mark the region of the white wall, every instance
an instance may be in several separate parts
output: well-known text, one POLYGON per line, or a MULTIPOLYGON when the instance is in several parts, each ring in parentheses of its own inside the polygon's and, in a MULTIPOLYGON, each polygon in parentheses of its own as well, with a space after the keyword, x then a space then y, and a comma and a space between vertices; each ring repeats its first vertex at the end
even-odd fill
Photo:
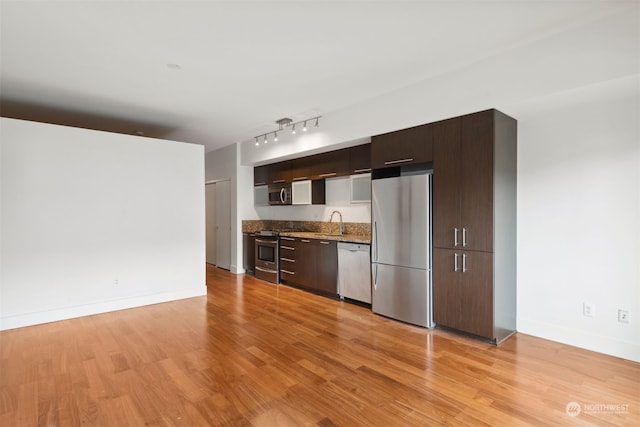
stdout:
POLYGON ((0 330, 206 294, 205 272, 204 153, 201 146, 2 118, 0 122, 1 166, 1 239, 0 330))
POLYGON ((518 331, 634 360, 640 361, 640 183, 639 80, 637 76, 535 99, 514 107, 518 112, 519 137, 518 168, 518 331), (630 314, 630 324, 617 323, 618 309, 627 309, 630 314), (583 302, 595 304, 594 317, 584 317, 582 311, 583 302))

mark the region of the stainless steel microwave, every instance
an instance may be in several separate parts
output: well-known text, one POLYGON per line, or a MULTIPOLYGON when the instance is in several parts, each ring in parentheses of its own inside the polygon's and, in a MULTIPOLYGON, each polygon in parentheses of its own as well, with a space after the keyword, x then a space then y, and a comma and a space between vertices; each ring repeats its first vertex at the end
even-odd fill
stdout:
POLYGON ((292 205, 292 190, 291 183, 278 183, 276 184, 270 184, 268 187, 269 205, 292 205))

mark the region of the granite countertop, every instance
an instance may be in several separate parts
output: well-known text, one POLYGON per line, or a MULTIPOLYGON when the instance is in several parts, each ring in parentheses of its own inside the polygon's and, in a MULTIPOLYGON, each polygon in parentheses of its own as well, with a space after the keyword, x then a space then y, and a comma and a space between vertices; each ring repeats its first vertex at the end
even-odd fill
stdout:
POLYGON ((371 223, 359 223, 343 222, 343 228, 344 234, 339 236, 339 223, 335 222, 331 223, 318 221, 292 221, 270 220, 242 220, 242 231, 245 233, 250 233, 262 230, 280 230, 280 235, 285 236, 303 238, 309 238, 352 243, 371 244, 371 223))
POLYGON ((371 244, 370 237, 366 235, 352 234, 345 234, 341 235, 337 234, 325 234, 317 232, 281 232, 279 236, 302 238, 337 241, 340 242, 354 243, 365 244, 371 244))

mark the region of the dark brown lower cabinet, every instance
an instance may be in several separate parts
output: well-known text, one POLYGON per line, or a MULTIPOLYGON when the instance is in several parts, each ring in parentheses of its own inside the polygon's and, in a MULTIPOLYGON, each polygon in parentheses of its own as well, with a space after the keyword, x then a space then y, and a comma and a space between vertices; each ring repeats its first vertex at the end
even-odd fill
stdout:
POLYGON ((434 248, 433 293, 434 319, 436 324, 472 334, 494 341, 497 339, 494 321, 493 262, 493 254, 489 252, 468 251, 434 248))
POLYGON ((337 285, 338 266, 337 261, 337 243, 333 241, 282 237, 280 248, 280 267, 281 281, 286 284, 294 285, 326 295, 337 296, 338 292, 337 285))
POLYGON ((338 293, 337 285, 338 283, 338 262, 337 243, 334 241, 330 241, 316 240, 316 278, 315 289, 321 292, 334 295, 338 293))
POLYGON ((297 267, 296 252, 297 246, 296 239, 281 237, 280 240, 280 256, 279 260, 280 280, 287 282, 296 280, 297 272, 297 267))
POLYGON ((313 240, 309 239, 299 239, 297 246, 298 250, 296 258, 298 276, 296 278, 295 283, 304 287, 315 288, 316 280, 316 261, 317 255, 316 246, 313 240))
POLYGON ((436 324, 460 330, 462 326, 462 308, 461 304, 462 288, 462 278, 458 271, 454 268, 454 255, 456 251, 452 250, 435 248, 433 254, 433 283, 432 287, 433 297, 433 307, 434 321, 436 324))

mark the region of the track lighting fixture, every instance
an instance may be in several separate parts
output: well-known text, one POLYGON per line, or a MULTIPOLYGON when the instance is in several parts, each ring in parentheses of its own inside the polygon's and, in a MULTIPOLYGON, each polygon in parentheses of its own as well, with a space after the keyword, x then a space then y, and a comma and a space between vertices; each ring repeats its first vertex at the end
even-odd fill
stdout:
POLYGON ((278 136, 277 132, 282 130, 286 127, 291 127, 292 131, 292 135, 296 135, 296 125, 301 124, 303 125, 303 130, 305 133, 308 129, 307 126, 307 122, 310 121, 315 120, 315 127, 319 127, 319 118, 322 116, 318 116, 296 122, 293 122, 293 120, 288 118, 283 118, 276 121, 278 128, 276 131, 272 131, 259 135, 255 136, 255 145, 258 146, 260 145, 260 138, 263 138, 263 143, 266 144, 268 143, 268 135, 273 132, 273 140, 274 142, 278 141, 278 136))

